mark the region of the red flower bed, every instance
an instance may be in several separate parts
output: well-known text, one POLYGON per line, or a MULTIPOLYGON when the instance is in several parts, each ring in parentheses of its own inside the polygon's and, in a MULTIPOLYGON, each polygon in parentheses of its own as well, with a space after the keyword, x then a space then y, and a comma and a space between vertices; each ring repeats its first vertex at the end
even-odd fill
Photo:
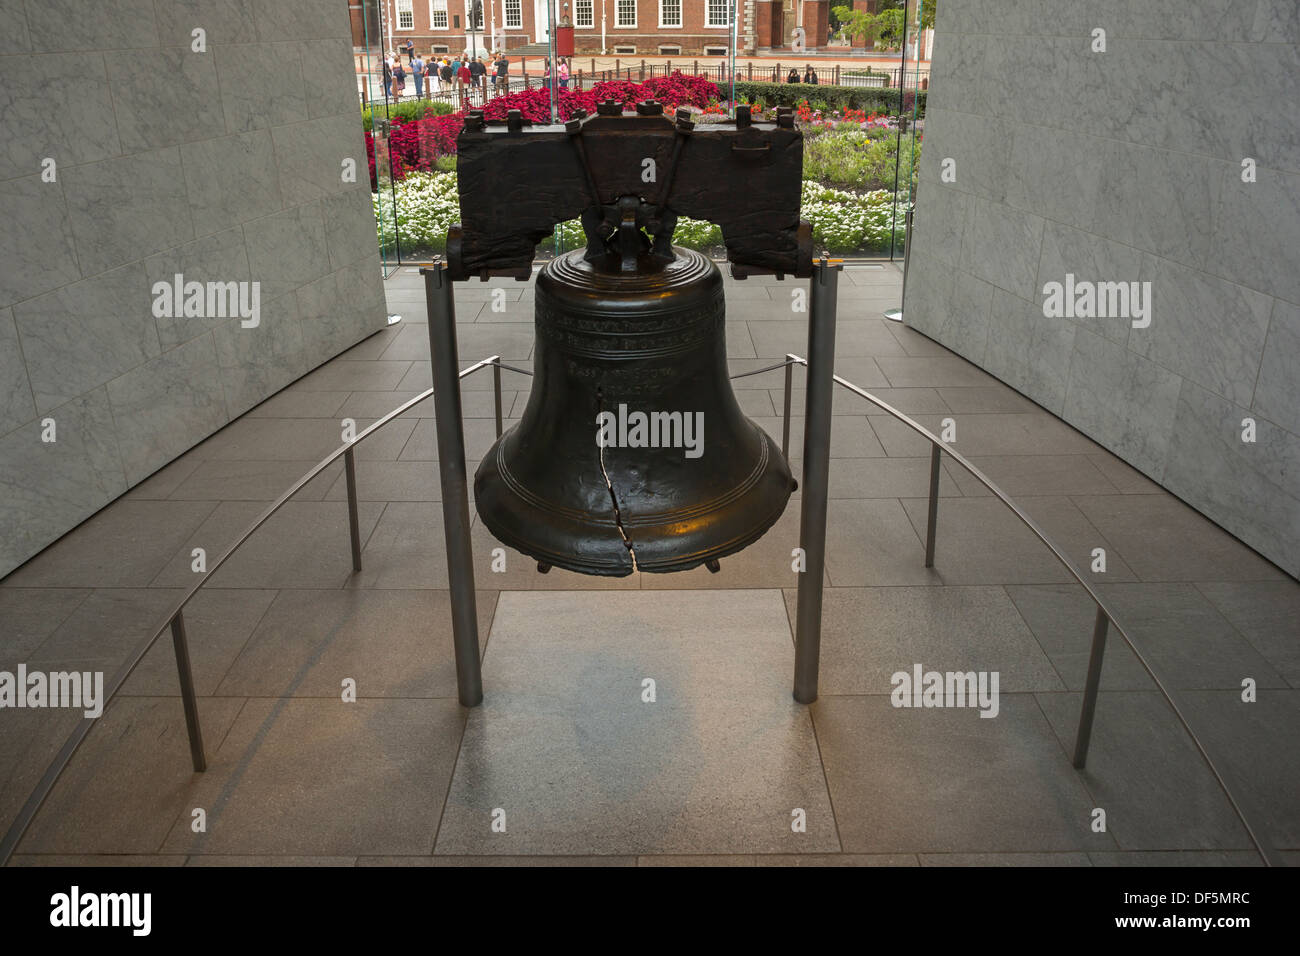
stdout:
MULTIPOLYGON (((561 121, 568 120, 578 108, 593 114, 599 102, 610 99, 624 103, 637 103, 653 99, 662 103, 668 112, 683 105, 705 108, 720 96, 716 85, 704 78, 676 73, 642 82, 613 81, 597 84, 589 91, 565 90, 560 92, 558 113, 561 121)), ((393 124, 389 141, 394 178, 401 179, 411 170, 432 170, 439 156, 456 153, 456 137, 463 125, 464 112, 393 124)), ((550 90, 539 87, 493 98, 482 108, 486 119, 504 120, 510 110, 518 109, 526 120, 533 123, 548 123, 550 119, 550 90)), ((365 133, 372 189, 376 188, 373 135, 365 133)))

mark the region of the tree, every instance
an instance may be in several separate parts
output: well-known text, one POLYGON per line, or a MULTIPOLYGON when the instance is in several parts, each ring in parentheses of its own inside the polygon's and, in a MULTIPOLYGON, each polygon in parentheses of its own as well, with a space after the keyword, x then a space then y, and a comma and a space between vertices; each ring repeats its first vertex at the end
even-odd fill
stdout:
MULTIPOLYGON (((918 5, 917 0, 879 0, 878 11, 874 13, 852 9, 847 6, 837 6, 832 8, 833 19, 844 27, 845 34, 851 38, 863 37, 866 45, 878 40, 884 44, 893 47, 901 47, 907 32, 905 28, 905 10, 914 24, 918 5)), ((936 0, 927 0, 924 5, 921 21, 922 28, 933 28, 936 0)))

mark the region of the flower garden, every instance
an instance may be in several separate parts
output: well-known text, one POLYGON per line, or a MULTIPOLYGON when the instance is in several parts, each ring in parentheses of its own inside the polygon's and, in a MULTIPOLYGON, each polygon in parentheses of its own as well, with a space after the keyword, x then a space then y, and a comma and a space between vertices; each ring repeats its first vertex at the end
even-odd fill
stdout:
MULTIPOLYGON (((862 256, 889 254, 892 233, 900 249, 907 198, 895 205, 895 171, 905 190, 920 151, 920 135, 898 132, 888 115, 845 106, 833 108, 804 101, 797 106, 797 121, 806 138, 801 216, 812 223, 816 247, 835 255, 862 256)), ((418 258, 443 251, 448 227, 460 219, 454 159, 457 135, 463 123, 463 113, 437 115, 431 110, 421 117, 409 112, 393 119, 388 141, 392 179, 381 192, 377 186, 373 132, 365 132, 375 211, 382 247, 391 254, 400 242, 403 258, 418 258)), ((597 84, 588 90, 564 90, 559 95, 559 118, 566 121, 576 109, 594 113, 599 102, 610 99, 627 103, 657 100, 669 111, 685 106, 698 113, 698 123, 723 122, 729 115, 728 104, 720 100, 718 88, 706 79, 678 74, 638 82, 615 81, 597 84)), ((509 110, 519 109, 526 120, 536 123, 550 122, 550 90, 539 88, 496 97, 482 107, 488 119, 505 119, 509 110)), ((674 243, 722 256, 721 231, 711 223, 681 218, 674 233, 674 243)), ((553 248, 538 248, 539 256, 573 248, 583 243, 577 220, 559 225, 553 248)), ((768 105, 752 95, 748 99, 758 117, 768 105)))

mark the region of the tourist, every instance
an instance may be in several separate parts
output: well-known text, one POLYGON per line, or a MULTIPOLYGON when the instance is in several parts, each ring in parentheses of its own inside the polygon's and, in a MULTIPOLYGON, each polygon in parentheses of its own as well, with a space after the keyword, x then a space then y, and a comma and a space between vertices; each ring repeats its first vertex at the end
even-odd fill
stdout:
POLYGON ((819 81, 816 71, 810 66, 806 64, 803 79, 803 83, 813 85, 817 85, 819 81))
POLYGON ((417 100, 424 98, 424 89, 425 67, 424 62, 417 54, 411 62, 411 71, 414 84, 415 96, 417 100))
POLYGON ((790 84, 796 84, 800 82, 800 76, 797 68, 792 67, 788 74, 786 82, 790 84))
POLYGON ((482 90, 484 86, 484 78, 487 71, 481 57, 473 59, 470 64, 471 78, 471 85, 477 93, 482 90))
POLYGON ((566 58, 561 58, 558 69, 558 82, 560 90, 565 90, 568 88, 570 76, 570 69, 566 58))
POLYGON ((454 74, 449 58, 443 57, 439 71, 442 82, 442 89, 451 93, 454 74))
POLYGON ((509 63, 508 59, 504 53, 500 53, 495 63, 496 73, 496 83, 499 93, 504 94, 509 93, 509 82, 508 73, 509 63))
POLYGON ((400 101, 405 89, 405 79, 406 71, 402 64, 400 56, 394 58, 393 75, 393 98, 400 101))
POLYGON ((382 80, 385 99, 391 98, 392 79, 391 57, 385 56, 382 60, 382 80))

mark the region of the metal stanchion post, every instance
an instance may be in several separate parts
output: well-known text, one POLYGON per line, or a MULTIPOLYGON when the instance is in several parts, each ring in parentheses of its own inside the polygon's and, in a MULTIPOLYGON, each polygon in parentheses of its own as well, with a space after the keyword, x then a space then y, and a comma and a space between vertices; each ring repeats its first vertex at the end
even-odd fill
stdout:
POLYGON ((1092 645, 1073 759, 1073 765, 1077 770, 1085 767, 1094 717, 1105 646, 1109 624, 1109 619, 1102 607, 1097 606, 1092 645))
POLYGON ((934 564, 937 523, 937 515, 940 479, 941 447, 932 441, 926 541, 925 562, 925 568, 932 568, 934 564))
POLYGON ((349 447, 345 454, 345 470, 347 497, 349 512, 349 523, 352 563, 354 573, 362 571, 356 475, 354 450, 349 447))
POLYGON ((815 265, 811 285, 804 437, 800 545, 804 553, 805 566, 799 580, 796 616, 794 698, 801 703, 812 703, 817 698, 825 552, 829 471, 829 447, 832 419, 837 281, 841 263, 831 263, 824 257, 815 265))
POLYGON ((171 621, 171 628, 183 706, 189 739, 193 766, 196 772, 206 771, 206 762, 199 718, 197 700, 193 682, 191 665, 182 611, 178 611, 171 621))
POLYGON ((453 293, 446 262, 420 269, 425 280, 440 478, 459 703, 469 708, 482 702, 482 689, 468 495, 453 293))

